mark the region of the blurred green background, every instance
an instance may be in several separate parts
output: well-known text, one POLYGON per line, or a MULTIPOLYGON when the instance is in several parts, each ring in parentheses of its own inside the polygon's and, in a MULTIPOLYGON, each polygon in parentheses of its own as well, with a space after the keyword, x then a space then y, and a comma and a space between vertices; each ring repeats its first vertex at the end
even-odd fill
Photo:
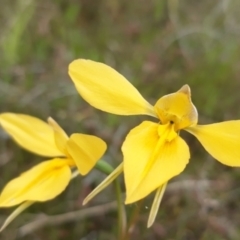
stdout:
MULTIPOLYGON (((210 1, 180 0, 131 0, 69 0, 43 1, 29 0, 1 0, 0 17, 0 112, 16 112, 30 114, 45 120, 50 115, 69 133, 79 132, 98 135, 110 144, 104 159, 116 167, 122 160, 120 147, 128 131, 146 118, 137 116, 125 117, 108 114, 92 108, 78 95, 67 73, 68 64, 75 58, 85 58, 107 63, 116 69, 135 85, 147 100, 154 104, 161 96, 178 90, 184 84, 189 84, 192 91, 192 99, 198 110, 201 124, 240 118, 239 104, 240 100, 240 2, 236 0, 214 0, 210 1)), ((148 230, 146 224, 153 196, 149 196, 143 202, 127 206, 128 216, 136 208, 141 208, 136 222, 130 230, 129 239, 204 240, 240 239, 240 189, 239 185, 240 173, 238 168, 233 169, 222 165, 207 154, 197 140, 187 134, 183 134, 191 149, 191 160, 184 173, 172 180, 165 194, 155 224, 148 230)), ((66 191, 54 200, 44 203, 35 204, 16 219, 0 236, 4 240, 20 239, 31 240, 60 240, 65 239, 78 240, 115 240, 117 235, 117 213, 114 207, 107 209, 102 215, 97 212, 80 219, 77 211, 83 209, 81 203, 83 199, 105 176, 94 169, 91 174, 84 178, 80 177, 74 179, 66 191), (28 229, 26 224, 36 222, 45 215, 53 216, 73 212, 73 220, 60 223, 54 220, 53 225, 46 224, 36 229, 28 229)), ((0 185, 1 189, 10 179, 45 159, 25 151, 17 145, 0 129, 0 185)), ((88 212, 88 207, 111 203, 116 198, 112 185, 85 207, 88 212)), ((0 224, 11 213, 13 209, 0 209, 0 224)), ((122 187, 124 192, 124 186, 121 178, 122 187)))

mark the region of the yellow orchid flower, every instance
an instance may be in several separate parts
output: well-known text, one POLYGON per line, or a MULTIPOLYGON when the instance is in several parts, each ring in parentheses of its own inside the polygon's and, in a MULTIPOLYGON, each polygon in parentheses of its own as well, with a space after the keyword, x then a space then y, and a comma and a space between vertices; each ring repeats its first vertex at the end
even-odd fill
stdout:
POLYGON ((191 100, 191 95, 189 85, 184 85, 179 91, 164 96, 159 99, 154 106, 147 102, 132 84, 128 81, 119 73, 112 68, 102 63, 96 62, 89 60, 79 59, 72 62, 69 66, 69 74, 74 83, 77 90, 80 94, 90 105, 103 111, 121 115, 132 115, 143 114, 152 116, 158 119, 158 122, 145 121, 130 131, 127 136, 122 146, 122 150, 124 158, 123 162, 85 199, 84 204, 104 188, 122 172, 124 172, 124 176, 126 188, 126 204, 132 203, 145 197, 155 190, 156 192, 155 198, 152 206, 148 223, 148 227, 153 224, 162 197, 168 181, 175 176, 179 174, 185 169, 190 157, 189 149, 186 143, 179 135, 181 130, 185 130, 194 135, 208 152, 216 159, 222 163, 229 166, 240 166, 240 120, 204 125, 197 125, 198 117, 197 111, 191 100))
POLYGON ((9 219, 12 219, 27 207, 36 201, 41 202, 51 200, 63 192, 69 183, 72 177, 71 169, 76 166, 80 174, 85 175, 94 167, 96 163, 106 150, 106 145, 104 141, 97 137, 83 134, 72 134, 69 138, 62 128, 51 118, 48 119, 48 124, 41 120, 31 116, 20 114, 8 113, 4 113, 0 115, 0 124, 7 133, 22 147, 37 154, 47 157, 53 157, 53 159, 45 161, 35 166, 9 182, 4 188, 0 196, 0 207, 10 207, 21 204, 7 220, 1 230, 9 223, 9 219))

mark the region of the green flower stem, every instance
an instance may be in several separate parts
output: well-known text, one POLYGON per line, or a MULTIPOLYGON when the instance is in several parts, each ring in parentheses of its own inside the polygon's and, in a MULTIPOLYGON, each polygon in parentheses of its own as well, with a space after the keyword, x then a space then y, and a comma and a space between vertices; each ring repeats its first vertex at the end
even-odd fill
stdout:
POLYGON ((115 169, 109 164, 103 160, 99 160, 95 166, 95 168, 104 173, 108 175, 115 169))
MULTIPOLYGON (((120 185, 118 179, 115 179, 114 183, 117 201, 118 215, 118 239, 120 240, 124 240, 124 238, 126 231, 126 214, 125 207, 122 201, 122 194, 120 185)), ((99 160, 96 165, 95 168, 108 175, 114 170, 113 167, 103 160, 99 160)))
POLYGON ((118 179, 117 178, 114 182, 116 194, 117 199, 118 213, 118 239, 120 240, 124 240, 124 237, 126 233, 126 216, 125 205, 123 203, 122 198, 122 194, 120 186, 118 179))

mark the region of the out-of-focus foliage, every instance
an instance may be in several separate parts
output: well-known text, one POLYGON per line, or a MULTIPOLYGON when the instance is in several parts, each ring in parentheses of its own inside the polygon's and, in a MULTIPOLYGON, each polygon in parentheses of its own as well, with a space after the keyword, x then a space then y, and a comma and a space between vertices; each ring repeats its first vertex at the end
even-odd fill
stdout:
MULTIPOLYGON (((199 110, 200 124, 240 118, 239 106, 240 98, 239 92, 240 86, 240 2, 236 0, 216 0, 212 1, 174 0, 163 1, 127 0, 69 0, 43 1, 29 0, 2 0, 0 11, 0 112, 19 112, 37 116, 45 120, 49 116, 54 117, 68 133, 81 132, 98 135, 108 142, 109 146, 105 159, 115 166, 122 161, 120 147, 128 130, 142 121, 145 117, 124 117, 107 114, 92 108, 80 98, 67 74, 68 63, 77 58, 86 58, 107 63, 127 77, 151 103, 155 103, 161 96, 175 91, 185 84, 190 84, 193 102, 199 110)), ((213 160, 203 149, 195 139, 184 133, 192 150, 191 161, 185 172, 170 184, 163 199, 156 222, 152 228, 147 229, 146 224, 152 197, 141 203, 127 206, 128 216, 137 207, 141 207, 137 221, 131 231, 129 239, 200 239, 205 240, 240 239, 240 211, 239 170, 226 167, 213 160)), ((25 235, 20 227, 41 217, 41 214, 53 215, 79 210, 83 199, 105 176, 94 170, 87 178, 77 177, 62 195, 53 201, 33 206, 20 216, 1 234, 0 238, 6 240, 16 239, 33 240, 89 239, 110 240, 116 239, 117 223, 117 213, 113 210, 104 215, 98 215, 53 226, 45 226, 25 235)), ((4 132, 0 130, 0 187, 23 171, 40 162, 41 158, 20 149, 4 132)), ((110 187, 86 207, 114 201, 115 197, 114 188, 110 187)), ((0 209, 0 224, 12 210, 12 209, 0 209)))

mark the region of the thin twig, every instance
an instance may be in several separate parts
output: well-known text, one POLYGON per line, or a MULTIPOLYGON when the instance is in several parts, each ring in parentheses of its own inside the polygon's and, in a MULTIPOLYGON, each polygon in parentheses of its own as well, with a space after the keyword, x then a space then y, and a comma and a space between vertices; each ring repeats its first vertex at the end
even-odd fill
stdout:
MULTIPOLYGON (((76 221, 90 217, 96 216, 100 216, 104 214, 113 210, 116 210, 117 206, 116 201, 109 203, 88 208, 77 211, 51 216, 43 215, 19 228, 18 233, 19 237, 23 237, 45 226, 55 226, 63 224, 69 222, 76 221)), ((183 190, 188 190, 190 191, 198 189, 198 188, 206 190, 210 188, 213 183, 212 181, 204 180, 187 180, 171 183, 168 187, 166 191, 170 193, 183 190)))
POLYGON ((50 216, 44 215, 31 222, 26 224, 23 226, 19 228, 18 233, 19 237, 23 237, 45 226, 54 226, 63 224, 68 222, 77 221, 90 217, 96 216, 100 216, 106 214, 106 213, 116 209, 117 207, 116 201, 113 202, 96 206, 84 209, 77 211, 70 212, 53 216, 50 216))
POLYGON ((183 180, 170 183, 167 188, 167 192, 171 193, 173 192, 182 191, 186 190, 187 191, 207 190, 213 186, 215 182, 210 180, 206 180, 202 179, 204 180, 183 180))

